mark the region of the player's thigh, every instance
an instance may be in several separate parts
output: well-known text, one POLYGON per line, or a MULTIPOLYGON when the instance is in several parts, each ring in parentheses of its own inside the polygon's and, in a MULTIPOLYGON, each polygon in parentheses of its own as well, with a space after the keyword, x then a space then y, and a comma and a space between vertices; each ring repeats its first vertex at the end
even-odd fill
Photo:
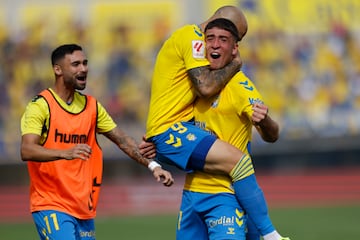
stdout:
POLYGON ((178 216, 178 222, 176 230, 176 239, 179 240, 193 239, 200 240, 208 240, 207 227, 205 223, 201 218, 199 214, 197 213, 195 204, 197 203, 193 201, 192 193, 189 191, 183 191, 182 199, 178 216))
POLYGON ((217 194, 213 196, 214 205, 210 209, 212 210, 205 214, 205 221, 207 225, 208 229, 208 234, 209 240, 246 240, 245 230, 246 231, 246 220, 244 216, 244 212, 238 203, 234 195, 232 194, 217 194))
POLYGON ((226 142, 219 139, 217 139, 210 148, 206 157, 204 168, 205 171, 210 172, 223 173, 228 174, 233 169, 236 164, 241 158, 243 154, 239 149, 232 145, 226 142))
POLYGON ((61 240, 65 239, 70 240, 95 240, 95 235, 94 222, 92 219, 88 220, 81 220, 77 219, 72 216, 62 212, 50 210, 45 210, 43 211, 39 211, 32 213, 33 218, 39 235, 41 240, 61 240))

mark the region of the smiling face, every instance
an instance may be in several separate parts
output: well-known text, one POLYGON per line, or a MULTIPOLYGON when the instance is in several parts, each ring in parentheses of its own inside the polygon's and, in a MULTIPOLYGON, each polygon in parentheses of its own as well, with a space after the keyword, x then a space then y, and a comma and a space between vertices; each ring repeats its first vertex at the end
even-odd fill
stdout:
POLYGON ((219 27, 213 27, 206 30, 205 34, 206 48, 206 56, 210 63, 210 67, 213 69, 217 69, 222 68, 226 65, 231 62, 236 55, 238 50, 238 46, 237 42, 231 32, 228 31, 219 27))
POLYGON ((88 70, 88 61, 83 51, 77 50, 70 54, 66 54, 64 58, 59 61, 54 66, 54 71, 58 76, 62 76, 64 83, 67 88, 72 88, 77 90, 81 90, 85 89, 88 70))

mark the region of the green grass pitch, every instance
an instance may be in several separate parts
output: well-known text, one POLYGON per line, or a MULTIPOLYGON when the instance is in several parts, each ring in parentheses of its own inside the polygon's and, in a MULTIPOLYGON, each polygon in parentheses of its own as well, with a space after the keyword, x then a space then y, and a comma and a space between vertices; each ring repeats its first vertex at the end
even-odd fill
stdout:
MULTIPOLYGON (((293 240, 328 240, 351 239, 359 239, 360 235, 360 206, 348 206, 346 207, 301 208, 271 209, 270 214, 274 223, 281 233, 288 236, 293 240)), ((163 215, 159 216, 127 216, 108 218, 97 217, 96 223, 97 239, 102 240, 127 239, 136 240, 170 240, 175 239, 176 215, 163 215)), ((18 240, 23 239, 30 240, 34 240, 38 239, 35 229, 31 221, 27 223, 0 223, 0 239, 5 240, 18 240)))

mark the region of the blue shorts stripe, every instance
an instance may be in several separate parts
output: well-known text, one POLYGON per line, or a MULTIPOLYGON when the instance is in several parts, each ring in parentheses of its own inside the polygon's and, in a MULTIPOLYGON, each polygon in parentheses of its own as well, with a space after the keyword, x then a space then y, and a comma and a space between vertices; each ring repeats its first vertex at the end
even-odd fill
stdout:
POLYGON ((204 137, 200 143, 196 146, 191 155, 188 164, 188 168, 194 170, 202 170, 204 167, 207 154, 209 150, 216 140, 217 139, 214 135, 210 135, 205 137, 204 137))

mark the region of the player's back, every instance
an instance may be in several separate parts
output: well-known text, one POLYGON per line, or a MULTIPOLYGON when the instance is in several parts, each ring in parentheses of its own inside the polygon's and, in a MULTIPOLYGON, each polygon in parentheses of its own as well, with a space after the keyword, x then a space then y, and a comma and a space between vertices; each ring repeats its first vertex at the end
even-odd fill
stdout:
POLYGON ((166 40, 158 54, 153 73, 151 91, 151 96, 147 124, 147 137, 151 137, 159 134, 165 131, 173 124, 180 121, 190 121, 193 117, 193 102, 196 96, 187 72, 190 69, 202 66, 209 65, 205 57, 204 38, 203 34, 197 25, 186 25, 173 33, 170 38, 166 40))

